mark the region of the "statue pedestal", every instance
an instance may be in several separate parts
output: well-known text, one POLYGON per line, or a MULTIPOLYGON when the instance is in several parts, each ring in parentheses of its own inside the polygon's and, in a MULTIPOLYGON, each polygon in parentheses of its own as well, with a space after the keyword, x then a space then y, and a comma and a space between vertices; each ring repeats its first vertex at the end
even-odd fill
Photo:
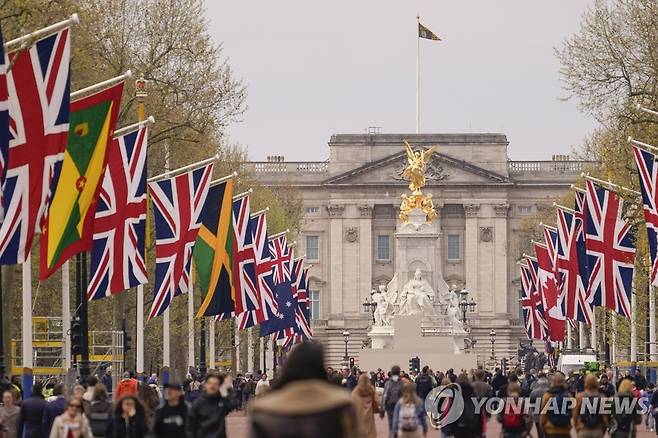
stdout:
POLYGON ((394 328, 391 326, 373 326, 371 330, 367 335, 371 338, 372 349, 382 349, 393 348, 394 336, 394 328))
POLYGON ((437 369, 468 369, 475 368, 477 364, 476 354, 471 354, 463 351, 463 339, 468 334, 464 333, 444 334, 429 336, 422 336, 421 315, 412 315, 406 316, 398 315, 394 317, 393 326, 373 327, 369 334, 372 340, 372 348, 361 350, 359 357, 359 366, 364 370, 390 369, 392 365, 399 365, 404 369, 407 365, 410 358, 417 356, 421 359, 421 366, 428 365, 437 369))

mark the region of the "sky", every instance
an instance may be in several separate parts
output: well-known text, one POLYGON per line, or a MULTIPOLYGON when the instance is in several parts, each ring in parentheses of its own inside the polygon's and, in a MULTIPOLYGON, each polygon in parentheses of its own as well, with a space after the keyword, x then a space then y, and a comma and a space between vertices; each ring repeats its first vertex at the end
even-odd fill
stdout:
POLYGON ((441 37, 443 41, 420 40, 421 100, 421 133, 503 132, 509 137, 508 156, 514 160, 550 160, 552 155, 567 153, 579 146, 595 126, 593 119, 579 111, 577 99, 564 100, 568 95, 560 83, 559 64, 553 50, 579 29, 581 16, 591 1, 585 0, 330 0, 207 0, 206 6, 212 38, 221 45, 235 75, 243 79, 248 91, 247 109, 241 120, 228 128, 230 140, 246 147, 252 160, 265 160, 268 155, 284 155, 287 161, 326 160, 329 154, 327 143, 333 133, 363 133, 371 126, 381 127, 382 133, 414 133, 415 128, 417 13, 423 24, 441 37))

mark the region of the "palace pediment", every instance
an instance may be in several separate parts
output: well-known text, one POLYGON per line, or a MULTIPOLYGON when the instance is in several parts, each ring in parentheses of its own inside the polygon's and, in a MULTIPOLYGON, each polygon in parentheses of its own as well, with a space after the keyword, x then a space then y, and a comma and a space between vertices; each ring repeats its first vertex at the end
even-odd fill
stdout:
MULTIPOLYGON (((431 157, 426 174, 428 186, 448 184, 507 184, 511 181, 507 176, 488 170, 476 165, 440 152, 435 152, 431 157)), ((326 185, 357 185, 398 184, 404 185, 408 183, 400 176, 407 163, 407 155, 405 151, 400 152, 382 159, 370 162, 329 178, 322 183, 326 185)))

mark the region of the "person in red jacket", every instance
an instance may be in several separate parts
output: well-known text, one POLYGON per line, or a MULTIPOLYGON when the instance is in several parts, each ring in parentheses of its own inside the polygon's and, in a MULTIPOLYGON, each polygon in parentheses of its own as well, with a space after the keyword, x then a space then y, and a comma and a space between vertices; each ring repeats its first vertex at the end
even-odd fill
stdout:
POLYGON ((129 372, 125 372, 121 381, 118 382, 116 390, 114 394, 114 399, 117 400, 121 399, 123 396, 128 395, 137 396, 139 382, 135 379, 131 377, 129 372))

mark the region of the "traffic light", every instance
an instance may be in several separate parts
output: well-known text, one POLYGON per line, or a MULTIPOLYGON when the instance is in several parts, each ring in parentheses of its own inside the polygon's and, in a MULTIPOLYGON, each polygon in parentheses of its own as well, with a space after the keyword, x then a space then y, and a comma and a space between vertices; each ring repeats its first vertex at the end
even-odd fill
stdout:
POLYGON ((71 354, 74 356, 80 355, 82 352, 82 338, 83 336, 81 323, 78 317, 72 318, 71 325, 70 333, 71 339, 71 354))
POLYGON ((123 336, 124 354, 132 350, 132 339, 129 333, 125 327, 123 331, 123 336))
POLYGON ((420 372, 420 359, 417 355, 416 357, 412 357, 409 361, 409 368, 410 372, 420 372))
POLYGON ((508 363, 508 359, 504 357, 501 361, 501 368, 503 375, 507 375, 508 363))
POLYGON ((354 357, 350 357, 349 360, 349 364, 351 370, 355 365, 355 359, 354 357))

